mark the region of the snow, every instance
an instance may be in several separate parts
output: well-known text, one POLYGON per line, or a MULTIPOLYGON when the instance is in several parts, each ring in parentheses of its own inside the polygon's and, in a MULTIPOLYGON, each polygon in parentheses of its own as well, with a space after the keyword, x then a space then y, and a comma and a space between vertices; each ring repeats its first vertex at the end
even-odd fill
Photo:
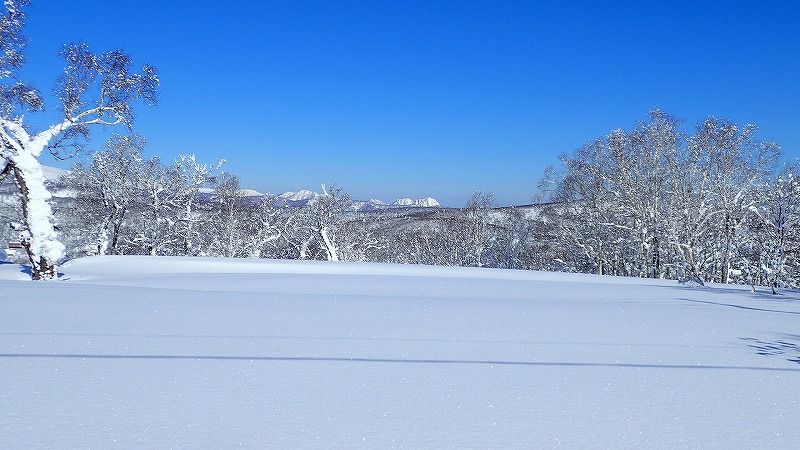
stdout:
POLYGON ((437 207, 440 205, 438 201, 431 197, 427 197, 423 198, 417 199, 416 200, 409 198, 398 198, 392 205, 398 207, 437 207))
POLYGON ((288 201, 297 202, 310 200, 315 198, 319 195, 312 191, 306 189, 295 192, 287 192, 278 196, 277 198, 283 199, 288 201))
MULTIPOLYGON (((258 191, 250 189, 239 189, 236 194, 242 197, 258 197, 265 195, 258 191)), ((213 188, 198 188, 198 192, 201 194, 210 195, 214 195, 217 191, 213 188)))
POLYGON ((440 205, 438 201, 435 199, 431 197, 424 197, 426 198, 419 199, 416 201, 418 206, 425 207, 436 207, 440 205))
POLYGON ((356 211, 371 211, 382 210, 390 208, 392 206, 378 199, 369 199, 371 200, 365 201, 356 200, 352 201, 352 209, 356 211))
POLYGON ((237 195, 238 195, 242 197, 258 197, 263 196, 263 194, 255 190, 249 189, 241 189, 237 191, 237 195))
POLYGON ((718 285, 692 289, 667 281, 542 272, 402 265, 265 260, 109 256, 77 259, 62 266, 60 282, 27 282, 19 266, 0 263, 0 409, 0 440, 6 448, 143 447, 426 447, 733 448, 793 448, 798 442, 800 359, 800 294, 792 292, 779 296, 749 292, 747 287, 718 285))

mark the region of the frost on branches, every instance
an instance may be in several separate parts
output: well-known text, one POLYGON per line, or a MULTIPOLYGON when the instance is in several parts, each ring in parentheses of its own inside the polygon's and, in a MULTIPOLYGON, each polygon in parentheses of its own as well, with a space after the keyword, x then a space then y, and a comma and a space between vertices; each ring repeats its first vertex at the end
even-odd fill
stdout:
POLYGON ((43 111, 44 101, 38 90, 18 81, 17 73, 25 61, 24 51, 26 42, 22 30, 26 18, 22 8, 28 4, 27 0, 5 0, 6 13, 0 19, 0 142, 0 160, 3 176, 12 174, 21 195, 23 223, 20 228, 20 237, 31 262, 33 279, 51 279, 56 277, 56 264, 64 255, 64 247, 57 237, 50 203, 51 196, 46 187, 38 158, 45 149, 62 158, 78 150, 89 134, 91 125, 123 125, 131 127, 133 119, 132 100, 140 99, 151 105, 155 104, 159 80, 153 67, 144 65, 139 73, 133 73, 131 58, 120 50, 94 55, 85 44, 67 44, 60 53, 67 65, 58 80, 55 91, 61 103, 59 121, 42 131, 33 132, 24 124, 24 113, 43 111))

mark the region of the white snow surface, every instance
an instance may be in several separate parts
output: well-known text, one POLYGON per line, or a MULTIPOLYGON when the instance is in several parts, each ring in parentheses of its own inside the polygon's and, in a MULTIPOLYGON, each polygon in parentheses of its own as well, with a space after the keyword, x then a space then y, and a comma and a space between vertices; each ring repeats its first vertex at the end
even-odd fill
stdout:
POLYGON ((0 440, 6 448, 153 448, 195 447, 212 448, 397 447, 540 448, 795 448, 800 440, 800 363, 800 294, 773 296, 737 286, 683 287, 668 281, 508 270, 296 261, 104 256, 74 260, 62 266, 60 281, 28 282, 18 265, 0 264, 0 440))

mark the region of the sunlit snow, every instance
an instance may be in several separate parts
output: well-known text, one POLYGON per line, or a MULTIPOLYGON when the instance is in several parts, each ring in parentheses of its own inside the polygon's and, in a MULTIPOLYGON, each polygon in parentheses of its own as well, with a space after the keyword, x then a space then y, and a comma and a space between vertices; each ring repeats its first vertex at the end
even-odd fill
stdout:
POLYGON ((299 261, 148 257, 95 257, 75 260, 63 266, 60 281, 45 283, 27 281, 20 265, 0 264, 0 371, 2 375, 0 440, 6 448, 145 447, 306 447, 548 447, 559 446, 607 448, 792 448, 799 442, 800 396, 800 295, 793 293, 774 296, 738 286, 684 287, 669 281, 527 271, 299 261))

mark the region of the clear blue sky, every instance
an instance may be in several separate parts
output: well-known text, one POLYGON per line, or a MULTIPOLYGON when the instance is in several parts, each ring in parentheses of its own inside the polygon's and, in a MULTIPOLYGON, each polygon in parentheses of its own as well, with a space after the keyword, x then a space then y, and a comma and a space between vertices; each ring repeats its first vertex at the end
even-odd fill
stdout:
POLYGON ((55 53, 65 41, 87 41, 96 52, 123 47, 138 61, 157 65, 162 79, 160 105, 155 109, 139 108, 136 130, 150 140, 149 152, 170 161, 179 153, 197 153, 202 160, 228 159, 227 169, 241 177, 245 186, 263 191, 281 192, 336 182, 358 199, 433 196, 448 205, 461 206, 473 190, 493 191, 500 204, 528 202, 545 165, 557 163, 557 156, 617 127, 628 128, 657 106, 685 120, 688 129, 707 114, 760 124, 763 137, 779 142, 791 159, 800 153, 800 2, 691 2, 536 2, 410 1, 228 2, 195 0, 81 1, 34 0, 28 14, 29 62, 23 75, 48 93, 62 66, 55 53))

